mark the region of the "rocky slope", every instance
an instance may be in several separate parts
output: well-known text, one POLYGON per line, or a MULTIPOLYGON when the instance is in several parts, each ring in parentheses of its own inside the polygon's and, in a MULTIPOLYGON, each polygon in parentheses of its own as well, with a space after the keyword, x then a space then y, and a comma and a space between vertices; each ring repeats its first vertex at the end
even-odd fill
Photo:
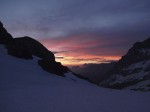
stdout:
POLYGON ((111 74, 111 77, 110 77, 106 80, 99 84, 102 86, 109 87, 109 88, 122 89, 128 89, 137 90, 146 91, 150 91, 150 38, 149 38, 142 42, 139 42, 135 43, 131 49, 130 49, 126 55, 122 57, 113 69, 112 71, 109 71, 109 74, 111 74))

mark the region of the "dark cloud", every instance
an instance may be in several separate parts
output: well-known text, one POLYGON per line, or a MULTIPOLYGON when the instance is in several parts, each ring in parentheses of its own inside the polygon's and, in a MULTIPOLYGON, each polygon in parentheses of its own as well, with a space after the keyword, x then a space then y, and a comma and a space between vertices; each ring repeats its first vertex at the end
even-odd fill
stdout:
POLYGON ((52 51, 54 54, 65 53, 70 51, 52 51))
MULTIPOLYGON (((127 32, 126 35, 130 37, 129 31, 136 31, 136 32, 144 30, 143 34, 144 37, 144 33, 149 34, 145 29, 150 28, 150 19, 149 21, 150 15, 149 16, 150 7, 149 9, 150 4, 150 0, 125 0, 127 1, 121 0, 91 0, 53 0, 25 0, 27 1, 21 0, 16 0, 10 1, 6 0, 2 0, 0 6, 1 10, 0 11, 0 15, 1 19, 5 22, 11 32, 14 32, 14 35, 17 36, 28 34, 36 38, 43 38, 64 36, 76 33, 75 34, 83 32, 98 32, 102 34, 106 32, 106 33, 110 32, 110 34, 123 32, 127 32)), ((131 37, 134 38, 136 37, 131 37)))
POLYGON ((60 59, 64 59, 64 57, 56 57, 54 58, 60 59))

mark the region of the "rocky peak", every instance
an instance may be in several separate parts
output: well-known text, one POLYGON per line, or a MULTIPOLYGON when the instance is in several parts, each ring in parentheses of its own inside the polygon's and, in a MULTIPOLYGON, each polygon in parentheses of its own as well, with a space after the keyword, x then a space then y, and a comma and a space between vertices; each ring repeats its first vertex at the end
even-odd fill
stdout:
POLYGON ((2 22, 0 20, 0 44, 6 44, 14 40, 13 39, 13 38, 7 31, 3 26, 2 22))
POLYGON ((133 46, 128 52, 125 56, 123 56, 115 66, 113 69, 114 70, 109 71, 109 73, 110 77, 108 78, 99 85, 101 85, 107 87, 114 88, 118 89, 129 88, 133 90, 150 91, 150 55, 150 38, 149 38, 142 42, 136 42, 133 46), (136 85, 135 87, 133 86, 136 85), (131 87, 132 86, 134 87, 131 87))
POLYGON ((134 63, 146 60, 149 60, 150 58, 150 38, 147 39, 142 42, 136 42, 131 49, 129 49, 128 53, 120 59, 117 65, 115 66, 119 69, 124 68, 129 66, 134 63))

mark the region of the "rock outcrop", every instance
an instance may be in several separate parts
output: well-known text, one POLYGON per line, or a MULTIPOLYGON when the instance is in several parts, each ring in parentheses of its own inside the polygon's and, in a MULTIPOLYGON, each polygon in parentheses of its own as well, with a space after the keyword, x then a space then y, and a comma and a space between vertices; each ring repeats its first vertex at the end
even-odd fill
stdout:
POLYGON ((32 59, 32 57, 33 55, 43 59, 49 60, 49 61, 53 62, 55 61, 55 57, 53 53, 51 52, 41 44, 41 43, 30 37, 24 36, 26 37, 14 38, 14 42, 9 44, 6 46, 8 50, 8 53, 11 55, 22 58, 28 59, 32 59))

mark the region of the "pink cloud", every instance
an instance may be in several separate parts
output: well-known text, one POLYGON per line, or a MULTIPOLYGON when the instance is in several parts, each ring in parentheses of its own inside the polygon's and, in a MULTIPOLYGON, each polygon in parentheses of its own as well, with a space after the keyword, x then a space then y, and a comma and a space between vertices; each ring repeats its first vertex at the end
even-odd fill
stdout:
MULTIPOLYGON (((118 40, 120 39, 114 40, 109 40, 105 38, 100 38, 93 35, 82 34, 83 35, 77 35, 68 37, 54 38, 44 39, 40 40, 43 44, 44 45, 51 51, 53 51, 57 52, 56 55, 57 56, 61 56, 65 58, 61 59, 61 61, 64 61, 66 59, 67 62, 68 58, 70 59, 75 59, 86 58, 84 59, 93 58, 102 58, 110 60, 116 60, 120 58, 125 52, 125 50, 118 47, 118 44, 120 44, 123 42, 125 42, 125 40, 118 40), (93 36, 93 39, 92 37, 93 36)), ((72 63, 71 61, 70 63, 72 63)))

